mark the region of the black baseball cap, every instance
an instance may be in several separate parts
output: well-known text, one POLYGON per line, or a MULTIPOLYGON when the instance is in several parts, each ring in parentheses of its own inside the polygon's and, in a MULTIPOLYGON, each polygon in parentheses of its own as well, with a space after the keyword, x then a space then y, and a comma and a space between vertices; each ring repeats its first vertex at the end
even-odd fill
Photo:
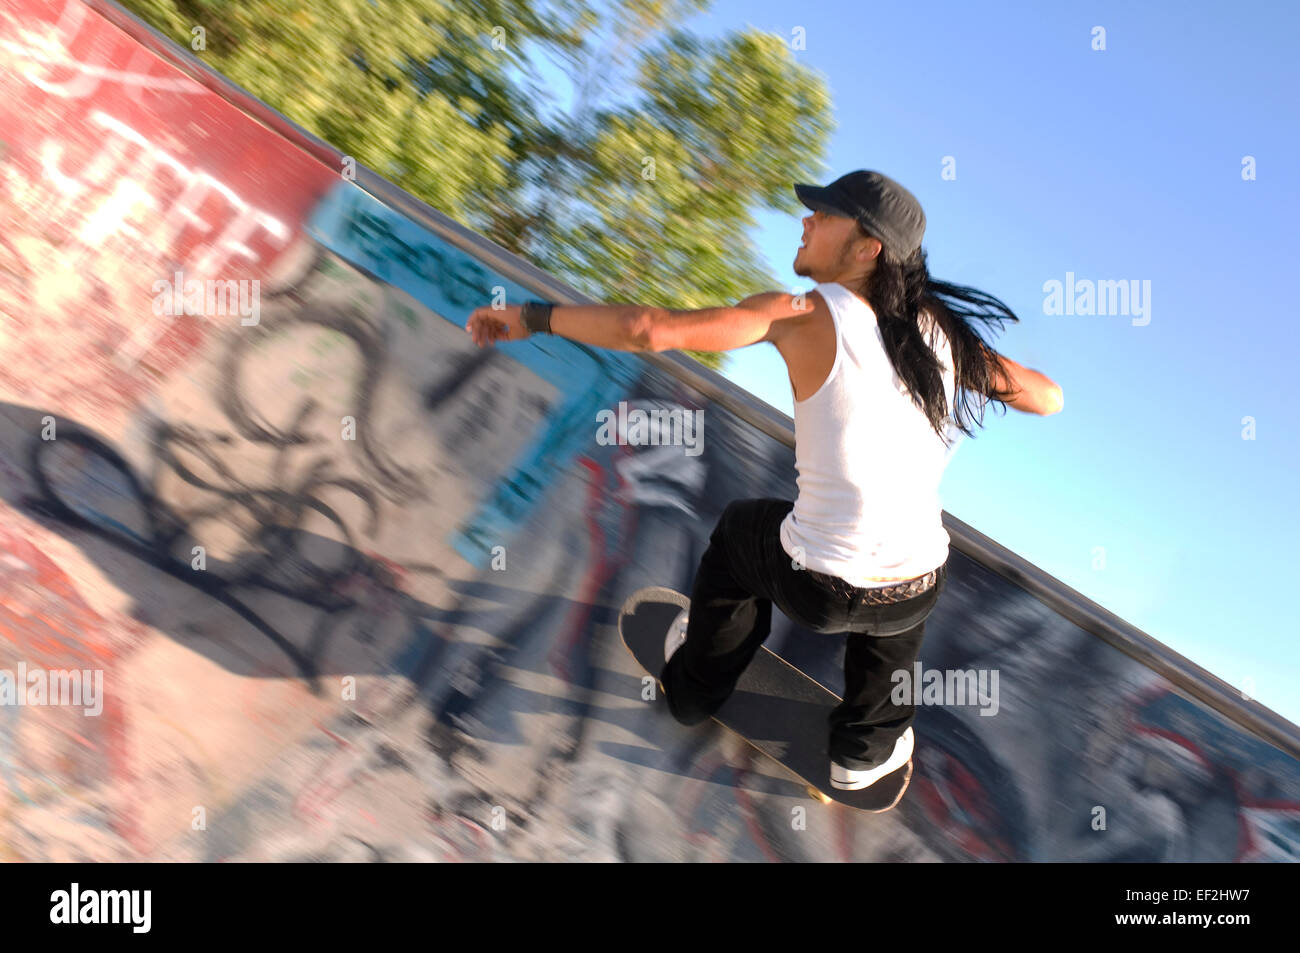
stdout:
POLYGON ((809 209, 856 219, 866 231, 878 239, 898 257, 906 258, 921 246, 926 220, 921 205, 914 195, 893 179, 875 171, 859 170, 844 175, 826 187, 796 183, 794 189, 799 200, 809 209))

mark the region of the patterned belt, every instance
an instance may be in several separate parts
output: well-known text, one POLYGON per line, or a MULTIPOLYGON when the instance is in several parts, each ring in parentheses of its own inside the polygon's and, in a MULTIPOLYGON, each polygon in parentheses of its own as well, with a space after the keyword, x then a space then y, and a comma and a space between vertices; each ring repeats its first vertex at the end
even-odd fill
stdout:
POLYGON ((879 605, 901 602, 921 594, 933 587, 937 580, 939 568, 924 575, 886 587, 856 587, 839 577, 808 570, 810 575, 835 591, 844 595, 862 595, 864 604, 879 605))

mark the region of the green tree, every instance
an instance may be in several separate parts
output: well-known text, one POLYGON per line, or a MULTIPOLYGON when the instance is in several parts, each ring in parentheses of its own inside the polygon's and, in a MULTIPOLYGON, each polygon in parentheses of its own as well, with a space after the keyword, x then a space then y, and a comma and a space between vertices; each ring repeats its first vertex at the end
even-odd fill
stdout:
MULTIPOLYGON (((776 286, 748 237, 757 207, 796 212, 791 182, 818 179, 829 126, 829 93, 820 77, 796 61, 780 37, 749 30, 706 41, 682 30, 682 20, 708 6, 708 0, 562 0, 549 4, 527 0, 337 0, 306 10, 298 0, 125 0, 125 5, 167 35, 190 47, 193 27, 205 30, 204 61, 304 127, 408 191, 599 300, 641 302, 682 309, 724 303, 776 286), (567 102, 550 88, 557 68, 568 75, 573 91, 567 102)), ((694 353, 704 363, 718 368, 721 355, 694 353)))

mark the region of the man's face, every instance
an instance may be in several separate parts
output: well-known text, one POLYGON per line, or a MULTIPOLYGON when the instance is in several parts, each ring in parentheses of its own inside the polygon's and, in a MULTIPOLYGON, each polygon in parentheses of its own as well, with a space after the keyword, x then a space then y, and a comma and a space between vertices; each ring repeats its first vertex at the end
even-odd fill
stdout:
POLYGON ((793 269, 798 276, 810 277, 819 282, 836 281, 855 269, 855 254, 862 245, 861 236, 853 219, 845 216, 833 215, 819 210, 803 217, 804 241, 796 253, 793 269))

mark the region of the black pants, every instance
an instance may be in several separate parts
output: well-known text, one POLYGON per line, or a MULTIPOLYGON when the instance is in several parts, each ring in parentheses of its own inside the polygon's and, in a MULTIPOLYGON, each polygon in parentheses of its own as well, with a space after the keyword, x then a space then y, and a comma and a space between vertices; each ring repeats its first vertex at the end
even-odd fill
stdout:
POLYGON ((897 739, 913 721, 914 706, 891 700, 895 670, 912 670, 921 646, 926 618, 934 607, 946 580, 946 562, 934 587, 913 598, 887 605, 864 605, 863 590, 838 579, 828 583, 795 566, 779 540, 779 525, 793 507, 792 501, 768 498, 734 501, 723 512, 711 536, 694 581, 686 642, 664 667, 661 677, 670 710, 679 723, 696 724, 704 721, 720 708, 769 634, 773 603, 794 622, 817 633, 847 633, 843 702, 830 715, 829 755, 848 769, 866 769, 888 759, 897 739))

